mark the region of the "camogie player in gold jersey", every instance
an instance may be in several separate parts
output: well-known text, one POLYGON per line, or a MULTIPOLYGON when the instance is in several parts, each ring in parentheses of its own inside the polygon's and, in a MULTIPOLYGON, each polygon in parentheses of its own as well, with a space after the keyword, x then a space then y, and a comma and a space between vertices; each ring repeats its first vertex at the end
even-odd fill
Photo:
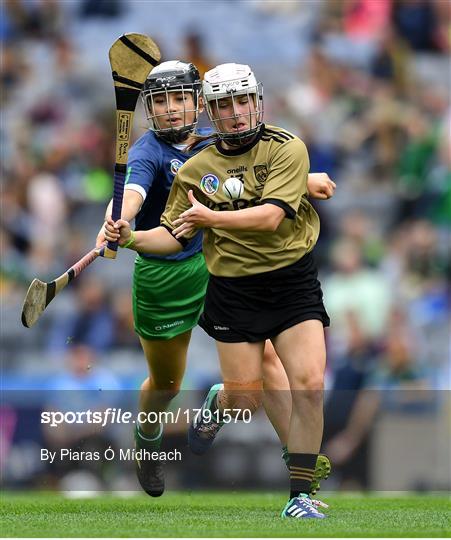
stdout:
POLYGON ((290 476, 290 496, 281 516, 289 518, 325 518, 309 497, 323 432, 323 386, 326 357, 324 327, 330 323, 322 301, 322 293, 312 252, 319 234, 319 218, 307 199, 308 154, 304 143, 297 137, 281 128, 264 124, 262 88, 248 65, 223 64, 207 72, 203 84, 203 95, 207 112, 216 132, 214 140, 180 168, 175 178, 160 226, 151 230, 133 232, 126 221, 108 222, 107 240, 118 240, 122 247, 163 255, 180 251, 198 229, 204 229, 203 250, 210 276, 202 315, 198 324, 216 341, 224 384, 213 386, 203 405, 203 410, 190 427, 189 436, 190 448, 201 454, 208 448, 227 415, 245 415, 244 410, 253 412, 259 406, 265 341, 270 340, 285 369, 289 384, 292 402, 287 445, 290 476))
MULTIPOLYGON (((132 294, 135 328, 140 340, 149 368, 149 375, 142 383, 139 402, 140 411, 156 418, 160 412, 165 411, 178 392, 182 383, 192 328, 196 326, 202 310, 209 276, 202 253, 202 231, 198 232, 180 253, 157 257, 150 253, 141 252, 135 259, 132 294)), ((125 188, 122 215, 127 220, 135 219, 135 229, 140 230, 150 229, 159 225, 177 169, 203 147, 198 143, 191 153, 186 149, 198 140, 200 134, 212 134, 210 127, 195 131, 198 118, 202 111, 201 82, 197 68, 193 64, 172 60, 160 64, 151 71, 144 85, 142 96, 149 123, 149 130, 131 147, 127 168, 127 182, 125 188)), ((287 456, 286 445, 291 404, 285 372, 268 340, 263 365, 264 407, 284 447, 284 460, 287 456)), ((157 460, 142 460, 136 462, 137 477, 145 492, 154 497, 162 495, 164 488, 164 466, 157 460)), ((159 450, 162 442, 164 426, 157 421, 146 420, 135 425, 136 448, 152 451, 159 450)), ((332 196, 335 185, 324 172, 309 174, 308 189, 311 197, 326 198, 332 196)), ((311 489, 313 494, 331 467, 325 456, 319 456, 311 489)), ((210 438, 202 441, 201 452, 206 451, 213 440, 215 432, 209 429, 210 438)), ((106 238, 103 225, 97 237, 97 246, 101 246, 106 238)), ((107 210, 107 216, 111 215, 111 202, 107 210)))

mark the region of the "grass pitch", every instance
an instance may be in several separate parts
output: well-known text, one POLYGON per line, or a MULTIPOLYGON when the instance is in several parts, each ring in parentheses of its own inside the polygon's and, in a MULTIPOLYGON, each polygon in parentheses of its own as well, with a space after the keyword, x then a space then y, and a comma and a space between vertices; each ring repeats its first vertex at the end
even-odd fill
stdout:
POLYGON ((448 496, 419 496, 391 497, 335 495, 321 498, 331 506, 326 512, 329 518, 325 520, 310 520, 280 519, 280 513, 286 502, 285 494, 274 494, 231 492, 197 493, 169 493, 158 499, 140 495, 125 499, 107 495, 93 499, 68 500, 57 494, 42 493, 1 495, 1 537, 8 537, 338 537, 449 537, 451 530, 451 513, 448 496))

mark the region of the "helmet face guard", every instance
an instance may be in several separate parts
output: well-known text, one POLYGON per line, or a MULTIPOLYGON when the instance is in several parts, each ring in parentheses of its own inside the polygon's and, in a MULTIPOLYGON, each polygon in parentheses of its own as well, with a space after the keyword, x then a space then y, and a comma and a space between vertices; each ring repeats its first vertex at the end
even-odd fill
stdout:
POLYGON ((218 137, 233 146, 240 146, 250 141, 259 130, 262 124, 264 110, 263 105, 263 89, 262 84, 257 82, 254 75, 249 66, 236 64, 223 64, 206 73, 203 84, 203 92, 207 113, 216 130, 218 137), (233 110, 232 114, 228 116, 222 116, 219 102, 225 98, 230 98, 233 110), (234 130, 225 129, 224 122, 231 120, 238 126, 234 130), (242 96, 246 96, 247 108, 241 105, 238 113, 237 106, 242 96), (249 128, 241 131, 238 127, 240 120, 245 120, 249 128))
POLYGON ((157 133, 163 139, 171 143, 182 143, 193 132, 198 122, 199 110, 199 97, 201 89, 201 80, 197 69, 193 64, 177 61, 169 61, 161 64, 154 68, 146 80, 141 95, 149 124, 150 129, 157 133), (183 110, 176 113, 171 112, 169 107, 170 99, 169 93, 181 93, 183 98, 183 110), (183 125, 179 127, 164 127, 161 120, 182 115, 183 125), (163 96, 166 104, 166 112, 155 114, 155 96, 163 96), (186 94, 192 95, 193 108, 186 108, 186 94))

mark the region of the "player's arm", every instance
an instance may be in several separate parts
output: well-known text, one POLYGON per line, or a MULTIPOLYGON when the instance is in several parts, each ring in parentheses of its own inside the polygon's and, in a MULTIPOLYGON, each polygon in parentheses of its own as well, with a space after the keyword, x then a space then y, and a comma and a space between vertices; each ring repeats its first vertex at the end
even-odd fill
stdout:
POLYGON ((151 253, 157 255, 167 255, 179 252, 184 248, 180 241, 176 240, 169 230, 163 226, 156 227, 152 229, 144 231, 132 231, 129 222, 122 219, 114 223, 110 217, 107 221, 106 234, 106 239, 113 242, 118 241, 120 246, 129 248, 138 252, 151 253))
POLYGON ((191 233, 196 228, 215 228, 219 229, 274 232, 278 227, 285 216, 285 211, 281 208, 272 204, 264 204, 260 206, 233 211, 215 211, 211 210, 197 200, 191 189, 188 193, 189 202, 193 205, 189 209, 180 214, 179 218, 174 220, 172 224, 176 227, 172 232, 176 238, 181 238, 191 233))
MULTIPOLYGON (((122 205, 121 218, 127 221, 133 220, 140 210, 147 196, 151 187, 156 180, 161 166, 161 152, 158 146, 148 140, 143 143, 139 141, 130 149, 127 165, 127 176, 122 205)), ((107 222, 112 214, 112 202, 110 202, 106 210, 104 223, 97 237, 97 247, 102 244, 106 238, 105 233, 108 226, 107 222)), ((111 228, 110 233, 115 232, 111 228)))
MULTIPOLYGON (((125 189, 121 214, 123 220, 130 221, 135 218, 141 207, 143 202, 143 196, 138 192, 131 189, 125 189)), ((96 243, 96 247, 100 247, 107 239, 105 234, 108 226, 108 220, 111 216, 112 206, 112 199, 106 208, 104 222, 97 236, 96 243)))
MULTIPOLYGON (((189 210, 184 214, 189 216, 186 222, 188 224, 190 215, 197 214, 197 225, 195 218, 192 223, 197 227, 211 227, 219 229, 239 229, 251 231, 275 231, 284 217, 284 211, 279 207, 269 204, 265 204, 252 208, 247 208, 232 212, 228 211, 220 212, 214 212, 207 209, 207 213, 202 209, 196 212, 189 210), (201 224, 201 214, 204 218, 205 222, 201 224)), ((307 178, 307 190, 309 195, 315 199, 329 199, 333 197, 336 185, 329 177, 328 173, 310 173, 307 178)), ((194 198, 189 200, 194 206, 200 203, 194 198)), ((183 213, 177 223, 181 224, 184 217, 183 213)), ((178 230, 176 234, 181 236, 178 230)))
POLYGON ((118 241, 120 246, 129 248, 139 252, 152 253, 156 255, 167 255, 180 252, 187 241, 184 239, 177 240, 173 235, 171 222, 173 217, 177 215, 186 208, 186 191, 177 174, 174 180, 166 206, 165 210, 161 218, 162 225, 146 231, 132 231, 129 222, 123 219, 119 220, 114 224, 110 217, 107 221, 106 233, 108 240, 114 241, 118 241))
POLYGON ((296 215, 302 196, 307 193, 307 178, 309 166, 309 161, 307 151, 303 142, 296 138, 283 144, 271 158, 271 169, 266 181, 261 200, 261 205, 240 210, 215 212, 207 208, 196 200, 192 192, 188 194, 192 207, 179 214, 173 224, 177 227, 173 232, 176 238, 180 238, 191 232, 195 227, 266 232, 275 232, 284 218, 293 219, 296 215))
POLYGON ((336 185, 330 178, 327 173, 309 173, 307 180, 307 190, 310 197, 317 199, 327 199, 331 198, 334 194, 335 189, 336 185))

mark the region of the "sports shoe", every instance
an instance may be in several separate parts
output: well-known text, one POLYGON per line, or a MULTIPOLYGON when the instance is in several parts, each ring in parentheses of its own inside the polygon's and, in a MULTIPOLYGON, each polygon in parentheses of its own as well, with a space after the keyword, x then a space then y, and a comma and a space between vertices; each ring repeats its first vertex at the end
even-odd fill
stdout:
POLYGON ((300 495, 289 500, 283 510, 281 514, 281 518, 295 518, 299 519, 304 518, 311 518, 322 519, 326 517, 326 515, 318 511, 317 507, 313 503, 311 499, 306 495, 300 495))
POLYGON ((192 452, 198 455, 202 455, 207 452, 213 443, 214 439, 224 423, 215 421, 213 417, 209 422, 208 420, 210 416, 216 416, 208 413, 204 414, 207 410, 211 412, 211 406, 219 391, 223 389, 223 384, 214 384, 211 388, 200 410, 195 416, 188 430, 188 440, 189 446, 192 452))
POLYGON ((161 426, 160 436, 153 440, 143 439, 136 426, 135 433, 135 445, 136 449, 135 456, 136 474, 142 488, 150 497, 158 497, 162 495, 165 488, 164 473, 163 466, 160 461, 151 459, 145 453, 158 451, 161 445, 163 430, 161 426), (144 459, 139 459, 138 450, 144 455, 144 459))
MULTIPOLYGON (((320 489, 320 484, 321 480, 325 480, 329 477, 331 470, 331 464, 329 458, 325 455, 319 454, 317 458, 313 479, 311 485, 310 495, 315 495, 320 489)), ((285 445, 283 448, 282 458, 285 462, 285 463, 288 468, 288 450, 285 445)))

